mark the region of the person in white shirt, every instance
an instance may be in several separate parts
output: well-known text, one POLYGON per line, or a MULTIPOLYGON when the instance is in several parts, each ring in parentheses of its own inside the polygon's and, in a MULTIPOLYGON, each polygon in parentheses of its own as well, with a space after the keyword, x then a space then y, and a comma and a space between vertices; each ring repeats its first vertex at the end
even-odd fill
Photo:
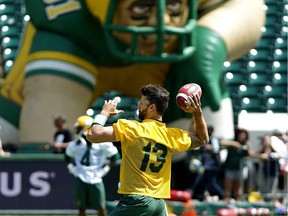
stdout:
POLYGON ((279 157, 279 162, 280 170, 278 181, 279 179, 278 188, 280 194, 284 194, 284 197, 281 197, 281 199, 277 199, 275 203, 277 207, 283 206, 287 206, 288 200, 286 194, 288 193, 284 190, 287 190, 285 185, 287 180, 286 178, 285 180, 285 176, 287 176, 288 170, 288 139, 287 134, 277 129, 273 131, 271 138, 271 146, 274 151, 274 157, 279 157))
POLYGON ((85 216, 87 208, 97 209, 98 216, 106 216, 106 196, 104 184, 102 178, 104 176, 109 172, 111 166, 115 164, 120 158, 119 152, 112 142, 106 142, 94 144, 90 142, 85 138, 90 126, 93 122, 93 118, 86 116, 80 116, 77 120, 74 126, 76 130, 77 138, 69 143, 66 149, 65 156, 69 172, 75 176, 75 188, 74 186, 75 194, 74 201, 79 211, 79 216, 85 216))

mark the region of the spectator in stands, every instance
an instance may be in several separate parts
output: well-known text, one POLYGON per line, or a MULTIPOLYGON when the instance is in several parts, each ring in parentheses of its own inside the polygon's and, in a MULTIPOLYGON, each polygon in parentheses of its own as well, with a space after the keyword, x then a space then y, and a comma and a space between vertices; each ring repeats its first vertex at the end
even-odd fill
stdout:
POLYGON ((242 163, 244 158, 249 155, 250 150, 249 149, 249 132, 245 129, 237 128, 235 131, 235 136, 234 140, 221 140, 220 143, 222 147, 226 147, 228 151, 227 157, 224 165, 225 169, 224 189, 225 193, 225 201, 230 202, 231 198, 235 198, 236 200, 240 200, 242 195, 243 189, 241 185, 242 175, 242 163))
POLYGON ((213 134, 214 129, 212 126, 208 126, 208 128, 209 142, 204 146, 200 148, 200 154, 202 155, 202 159, 201 161, 204 167, 204 173, 202 174, 198 174, 194 183, 192 187, 192 197, 201 201, 205 200, 205 192, 209 190, 210 194, 216 195, 221 199, 225 198, 224 197, 224 191, 217 181, 217 171, 219 170, 221 162, 220 161, 220 157, 219 153, 220 149, 220 146, 218 138, 214 137, 213 134))
POLYGON ((271 138, 271 146, 274 150, 274 151, 278 153, 280 158, 280 164, 286 164, 287 160, 288 150, 287 151, 288 140, 287 136, 282 132, 278 130, 275 130, 272 135, 271 138))
POLYGON ((271 138, 271 146, 274 151, 278 154, 279 158, 279 164, 280 168, 279 179, 278 187, 279 193, 284 194, 284 199, 281 198, 279 201, 277 198, 276 202, 280 202, 276 205, 280 206, 282 202, 283 203, 287 203, 285 204, 287 207, 288 201, 287 195, 287 191, 285 191, 285 181, 285 176, 287 176, 288 170, 288 140, 287 135, 282 132, 278 130, 275 130, 272 135, 271 138))
MULTIPOLYGON (((10 153, 3 150, 2 141, 0 136, 0 157, 9 157, 11 154, 10 153)), ((0 126, 0 131, 1 129, 1 124, 0 126)))
POLYGON ((280 169, 279 162, 280 155, 272 148, 271 143, 271 137, 268 135, 263 135, 261 139, 261 145, 262 149, 260 151, 260 157, 263 161, 262 165, 261 180, 259 183, 260 185, 260 191, 261 193, 264 197, 266 201, 271 201, 271 196, 275 196, 276 191, 278 183, 279 169, 280 169))
POLYGON ((74 182, 75 188, 74 187, 75 196, 74 198, 75 204, 78 208, 79 212, 79 216, 86 216, 86 208, 92 208, 97 210, 97 216, 106 216, 106 199, 105 188, 102 179, 109 171, 110 169, 120 157, 117 149, 112 142, 94 143, 89 142, 86 138, 87 133, 90 127, 93 122, 93 118, 84 115, 79 117, 74 125, 76 130, 77 138, 74 140, 68 143, 65 154, 65 158, 68 165, 67 167, 70 173, 76 177, 74 182))
POLYGON ((56 128, 56 130, 53 137, 53 140, 50 144, 45 147, 45 149, 50 150, 52 150, 53 153, 64 153, 68 143, 69 142, 73 140, 72 132, 71 131, 68 127, 66 122, 66 118, 64 115, 60 114, 58 115, 56 115, 54 119, 54 124, 56 128))
POLYGON ((2 147, 2 142, 0 138, 0 157, 9 157, 11 154, 8 152, 4 151, 2 147))

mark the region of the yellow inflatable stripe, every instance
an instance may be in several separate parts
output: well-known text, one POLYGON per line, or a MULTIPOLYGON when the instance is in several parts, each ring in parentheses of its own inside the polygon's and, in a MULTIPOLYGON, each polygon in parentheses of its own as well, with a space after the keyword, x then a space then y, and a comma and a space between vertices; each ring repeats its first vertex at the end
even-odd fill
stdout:
POLYGON ((18 55, 14 63, 12 68, 9 72, 1 89, 1 94, 12 101, 18 104, 18 105, 22 105, 23 101, 22 89, 23 85, 24 71, 24 65, 26 64, 29 51, 31 46, 32 40, 33 37, 35 33, 35 29, 33 25, 31 23, 27 23, 26 28, 23 35, 23 38, 19 47, 18 55))
POLYGON ((58 60, 71 63, 81 67, 85 69, 95 75, 97 75, 97 69, 94 65, 89 62, 82 59, 73 55, 72 55, 65 53, 49 51, 42 51, 40 52, 36 52, 31 54, 28 59, 28 62, 36 60, 51 59, 58 60), (53 55, 53 59, 52 57, 53 55))

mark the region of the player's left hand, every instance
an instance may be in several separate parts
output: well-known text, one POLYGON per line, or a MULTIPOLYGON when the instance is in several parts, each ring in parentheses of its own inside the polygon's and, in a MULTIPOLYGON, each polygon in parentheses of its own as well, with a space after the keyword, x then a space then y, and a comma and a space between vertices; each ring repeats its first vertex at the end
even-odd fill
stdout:
POLYGON ((201 112, 201 103, 200 98, 198 94, 193 94, 192 98, 190 95, 188 98, 190 102, 189 104, 187 101, 184 101, 185 105, 186 105, 186 109, 184 111, 188 113, 192 113, 192 114, 196 112, 201 112))

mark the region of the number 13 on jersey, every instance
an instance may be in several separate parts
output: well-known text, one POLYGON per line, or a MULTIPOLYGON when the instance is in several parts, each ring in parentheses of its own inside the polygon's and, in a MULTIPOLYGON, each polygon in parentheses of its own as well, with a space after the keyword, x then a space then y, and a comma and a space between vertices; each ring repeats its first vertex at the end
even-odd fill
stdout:
POLYGON ((144 172, 149 168, 151 172, 156 172, 156 173, 160 172, 161 169, 166 161, 167 151, 167 147, 161 144, 157 143, 156 143, 153 148, 153 144, 150 142, 143 148, 144 154, 143 159, 141 165, 140 170, 144 172), (156 155, 156 161, 151 158, 154 157, 155 157, 156 155))

